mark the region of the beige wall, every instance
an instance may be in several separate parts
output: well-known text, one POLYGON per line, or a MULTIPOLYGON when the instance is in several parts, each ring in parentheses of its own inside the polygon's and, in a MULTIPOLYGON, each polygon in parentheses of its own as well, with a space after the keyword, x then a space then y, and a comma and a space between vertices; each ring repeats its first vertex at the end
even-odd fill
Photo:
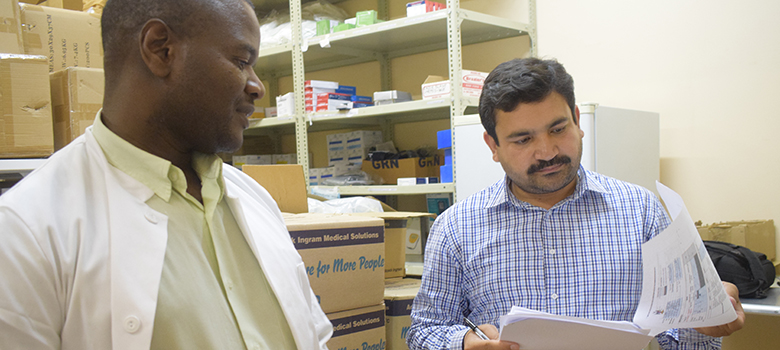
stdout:
POLYGON ((732 1, 719 0, 709 1, 673 0, 639 1, 607 0, 597 1, 546 0, 538 2, 539 55, 543 57, 556 58, 565 65, 574 78, 578 101, 593 101, 610 106, 659 112, 661 117, 661 181, 682 195, 693 219, 706 222, 746 219, 773 219, 780 222, 780 152, 780 140, 777 136, 780 125, 779 99, 780 93, 780 33, 780 2, 774 0, 732 1))

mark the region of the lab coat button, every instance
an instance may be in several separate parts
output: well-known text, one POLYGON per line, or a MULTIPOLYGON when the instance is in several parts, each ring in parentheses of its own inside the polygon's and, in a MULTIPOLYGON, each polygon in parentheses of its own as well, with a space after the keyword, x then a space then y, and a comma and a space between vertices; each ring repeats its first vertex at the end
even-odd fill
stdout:
POLYGON ((156 214, 150 211, 149 211, 145 213, 145 215, 146 219, 153 224, 157 224, 159 220, 156 214))
POLYGON ((129 333, 133 333, 137 332, 140 328, 140 323, 141 323, 138 317, 134 316, 128 316, 124 321, 124 330, 129 333))

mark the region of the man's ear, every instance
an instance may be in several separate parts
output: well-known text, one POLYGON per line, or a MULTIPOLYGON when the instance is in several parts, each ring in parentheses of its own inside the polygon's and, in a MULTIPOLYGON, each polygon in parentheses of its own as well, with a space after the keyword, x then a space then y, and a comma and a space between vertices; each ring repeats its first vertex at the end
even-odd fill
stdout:
POLYGON ((492 136, 490 136, 487 131, 483 132, 483 139, 490 149, 492 153, 492 158, 495 162, 499 162, 499 161, 497 153, 497 148, 498 146, 492 136))
POLYGON ((141 31, 139 39, 140 55, 151 73, 159 77, 165 77, 169 75, 172 69, 174 55, 179 53, 175 50, 175 35, 167 25, 161 19, 152 19, 145 23, 141 31))
POLYGON ((575 107, 575 115, 573 116, 575 119, 575 124, 579 129, 580 137, 584 137, 584 132, 580 124, 581 121, 580 116, 580 111, 578 106, 576 104, 575 107))

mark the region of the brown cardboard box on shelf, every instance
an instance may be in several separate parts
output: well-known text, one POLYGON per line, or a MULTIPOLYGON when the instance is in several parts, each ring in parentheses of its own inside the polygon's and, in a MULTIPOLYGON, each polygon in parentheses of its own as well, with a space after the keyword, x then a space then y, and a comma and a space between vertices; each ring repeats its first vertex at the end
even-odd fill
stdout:
POLYGON ((754 251, 764 253, 769 260, 775 260, 776 256, 776 242, 775 229, 773 220, 755 220, 751 221, 741 221, 714 223, 706 226, 697 226, 698 232, 703 240, 713 240, 722 241, 746 247, 754 251))
POLYGON ((54 146, 55 150, 62 148, 76 138, 84 133, 85 129, 93 123, 97 113, 102 107, 104 88, 104 74, 101 68, 90 68, 70 67, 64 70, 50 73, 51 93, 54 121, 54 146))
POLYGON ((0 116, 0 158, 29 158, 50 156, 53 151, 52 118, 51 99, 46 61, 45 57, 24 55, 0 54, 0 108, 2 112, 0 116))
POLYGON ((324 312, 328 313, 381 304, 383 297, 384 281, 384 222, 380 219, 376 218, 337 214, 292 214, 284 213, 284 219, 294 245, 303 259, 312 289, 316 295, 324 312))
POLYGON ((254 179, 270 193, 279 206, 281 212, 296 213, 308 213, 308 206, 306 190, 306 180, 303 173, 303 168, 301 165, 289 164, 279 164, 275 165, 244 165, 241 170, 254 179))
POLYGON ((332 350, 377 349, 386 349, 386 339, 384 305, 381 304, 367 307, 335 313, 330 313, 326 315, 330 319, 334 329, 332 337, 327 343, 327 347, 332 350))
POLYGON ((0 1, 0 53, 19 54, 24 54, 24 49, 22 39, 20 12, 17 0, 6 0, 4 1, 0 1))
POLYGON ((430 157, 425 157, 372 161, 365 160, 362 164, 361 170, 367 173, 375 180, 381 180, 381 184, 389 184, 393 185, 397 184, 397 179, 405 177, 435 177, 439 178, 439 167, 444 164, 444 160, 441 155, 437 154, 430 157))
POLYGON ((413 301, 421 285, 421 279, 389 279, 385 281, 385 304, 386 324, 387 350, 408 350, 406 343, 406 336, 411 324, 411 320, 410 316, 413 301))
MULTIPOLYGON (((386 258, 385 269, 385 278, 402 277, 406 275, 405 270, 406 254, 407 226, 411 218, 430 217, 435 217, 436 214, 416 212, 382 212, 356 213, 351 215, 365 216, 383 218, 385 225, 385 254, 386 258)), ((417 220, 418 225, 421 220, 417 220)))
POLYGON ((20 4, 21 11, 22 37, 26 54, 41 55, 48 57, 49 73, 71 67, 103 68, 103 57, 101 33, 100 16, 84 12, 26 4, 20 4))
POLYGON ((84 9, 84 5, 82 0, 51 0, 39 1, 36 3, 36 0, 22 0, 22 2, 28 3, 35 4, 42 6, 78 11, 82 11, 84 9))

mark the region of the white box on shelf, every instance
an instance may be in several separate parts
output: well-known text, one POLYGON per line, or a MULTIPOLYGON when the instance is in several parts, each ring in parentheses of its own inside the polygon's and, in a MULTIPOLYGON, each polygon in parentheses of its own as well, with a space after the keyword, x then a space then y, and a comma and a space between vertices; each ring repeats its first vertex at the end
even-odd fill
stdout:
MULTIPOLYGON (((479 98, 481 94, 483 83, 488 74, 488 73, 466 70, 462 70, 461 80, 462 88, 462 94, 465 96, 475 97, 479 98)), ((434 99, 449 96, 450 92, 450 81, 448 80, 433 82, 421 85, 423 99, 434 99)))
POLYGON ((274 154, 272 164, 297 164, 297 154, 293 153, 289 153, 291 154, 274 154))
POLYGON ((339 84, 340 83, 331 81, 312 80, 308 80, 304 81, 304 88, 322 89, 333 89, 334 91, 339 88, 339 84))
POLYGON ((347 162, 347 151, 345 150, 339 150, 337 151, 329 151, 328 154, 328 164, 329 166, 333 166, 339 164, 346 164, 347 162))
POLYGON ((399 102, 412 101, 411 94, 407 92, 395 90, 391 90, 387 91, 380 91, 374 92, 373 97, 375 105, 379 105, 397 103, 399 102))
POLYGON ((294 94, 295 93, 291 92, 284 95, 276 97, 277 110, 278 116, 291 116, 295 115, 295 103, 294 94))
POLYGON ((267 118, 272 117, 276 117, 278 116, 277 109, 276 107, 266 107, 265 110, 265 115, 267 118))
POLYGON ((233 155, 232 158, 232 162, 235 167, 241 169, 243 165, 264 165, 273 164, 273 155, 233 155))
POLYGON ((336 134, 332 134, 326 135, 328 151, 340 151, 346 149, 347 133, 338 133, 336 134))

